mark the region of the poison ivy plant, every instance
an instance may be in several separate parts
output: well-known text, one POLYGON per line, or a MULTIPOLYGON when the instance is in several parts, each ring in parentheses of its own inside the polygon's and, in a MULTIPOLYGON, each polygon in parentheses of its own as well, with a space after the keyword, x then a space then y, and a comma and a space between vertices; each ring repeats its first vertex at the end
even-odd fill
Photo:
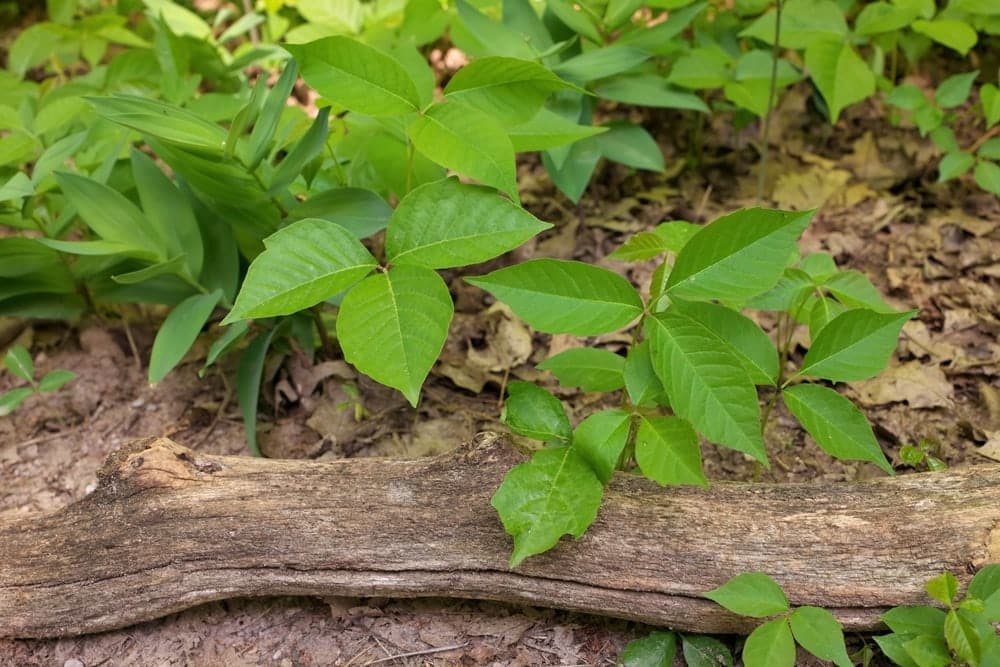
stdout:
POLYGON ((764 573, 754 572, 741 574, 721 586, 706 593, 705 597, 734 613, 755 618, 772 618, 757 627, 746 639, 742 651, 742 662, 747 667, 793 667, 796 663, 796 644, 821 660, 828 661, 840 667, 850 667, 854 664, 847 655, 842 626, 831 613, 819 607, 805 606, 792 609, 786 596, 778 584, 764 573))
POLYGON ((865 276, 857 271, 839 271, 830 256, 818 253, 797 260, 796 243, 813 214, 746 208, 700 228, 676 220, 628 240, 612 256, 633 260, 662 257, 646 300, 618 274, 601 267, 563 260, 533 260, 465 280, 492 293, 539 332, 595 336, 634 326, 633 343, 624 356, 602 349, 584 347, 559 353, 538 366, 553 373, 562 384, 590 391, 621 391, 622 408, 597 411, 572 428, 557 399, 540 387, 512 383, 502 420, 516 433, 548 444, 511 472, 492 500, 514 542, 511 566, 553 546, 565 532, 578 537, 594 518, 602 489, 616 470, 634 470, 661 484, 708 484, 701 466, 699 437, 746 454, 765 466, 768 462, 757 386, 768 387, 771 397, 764 412, 769 415, 778 396, 822 449, 834 457, 872 462, 890 475, 893 471, 862 412, 830 384, 871 378, 885 367, 903 325, 916 311, 897 313, 887 306, 865 276), (777 346, 741 309, 778 311, 782 321, 777 346), (791 337, 799 324, 808 327, 812 345, 791 371, 791 337))
POLYGON ((945 572, 926 583, 926 592, 939 606, 919 606, 895 607, 881 617, 892 633, 875 637, 875 641, 886 657, 902 667, 922 667, 929 665, 965 664, 975 667, 1000 664, 1000 641, 993 625, 1000 620, 1000 565, 987 565, 976 573, 962 597, 958 597, 958 581, 952 573, 945 572))

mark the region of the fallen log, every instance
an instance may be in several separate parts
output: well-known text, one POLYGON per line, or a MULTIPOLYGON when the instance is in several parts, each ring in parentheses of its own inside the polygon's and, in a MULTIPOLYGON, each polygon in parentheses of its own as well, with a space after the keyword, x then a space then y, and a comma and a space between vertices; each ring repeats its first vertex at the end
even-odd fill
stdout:
POLYGON ((948 569, 966 582, 975 570, 1000 556, 1000 465, 833 485, 716 483, 710 489, 662 488, 645 480, 619 475, 611 482, 596 522, 580 541, 566 540, 512 572, 506 565, 511 544, 488 500, 508 469, 524 458, 501 436, 483 433, 471 443, 441 457, 417 460, 351 459, 324 463, 201 455, 164 438, 140 440, 112 454, 99 473, 98 489, 83 499, 50 515, 12 521, 0 527, 0 637, 56 637, 115 629, 226 597, 282 595, 411 597, 450 596, 547 606, 636 620, 693 632, 746 633, 759 622, 731 614, 699 596, 742 571, 765 571, 781 583, 793 604, 829 608, 849 630, 876 629, 879 615, 892 605, 925 604, 924 581, 948 569))

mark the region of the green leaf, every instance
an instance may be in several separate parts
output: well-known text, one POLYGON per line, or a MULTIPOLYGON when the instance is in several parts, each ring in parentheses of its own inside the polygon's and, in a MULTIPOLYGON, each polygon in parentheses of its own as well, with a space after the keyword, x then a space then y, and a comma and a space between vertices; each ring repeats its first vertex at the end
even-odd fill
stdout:
POLYGON ((99 114, 116 123, 161 140, 187 149, 222 155, 227 137, 226 131, 221 128, 182 108, 163 102, 130 95, 116 95, 109 97, 86 97, 87 101, 94 106, 99 114))
POLYGON ((730 81, 732 75, 730 71, 732 60, 728 55, 717 49, 709 48, 695 48, 688 53, 679 57, 672 65, 667 81, 683 88, 698 90, 720 88, 730 81))
POLYGON ((1000 88, 993 84, 987 83, 980 88, 980 100, 986 120, 986 125, 988 129, 1000 122, 1000 88))
POLYGON ((615 664, 623 667, 673 667, 676 650, 676 634, 672 632, 653 631, 648 636, 629 642, 618 656, 615 664))
POLYGON ((303 79, 326 99, 333 101, 349 110, 373 116, 398 116, 417 110, 419 106, 419 97, 415 83, 402 65, 392 57, 372 47, 345 36, 332 36, 305 44, 288 44, 284 46, 299 62, 303 79))
POLYGON ((726 645, 714 638, 702 635, 682 635, 683 655, 688 667, 733 667, 733 657, 726 645))
POLYGON ((469 32, 477 40, 492 53, 499 55, 525 59, 533 59, 537 55, 531 47, 525 37, 503 24, 492 21, 464 0, 456 0, 455 4, 459 18, 462 24, 469 32))
POLYGON ((319 193, 302 202, 298 203, 289 210, 288 217, 291 221, 309 218, 321 218, 337 224, 346 229, 359 239, 367 237, 385 228, 393 211, 383 198, 372 191, 360 188, 337 188, 319 193))
POLYGON ((447 287, 439 275, 432 270, 421 267, 401 265, 368 277, 351 289, 343 299, 336 323, 337 335, 347 361, 378 382, 400 390, 412 405, 416 406, 421 386, 443 347, 454 310, 453 303, 447 287))
POLYGON ((827 104, 832 122, 836 123, 843 108, 867 98, 875 93, 875 77, 872 71, 848 43, 830 40, 819 40, 810 43, 805 52, 805 65, 827 104))
MULTIPOLYGON (((843 40, 849 33, 844 11, 833 0, 787 0, 784 4, 781 20, 780 37, 780 47, 801 50, 818 41, 843 40)), ((771 45, 775 39, 775 18, 773 9, 759 17, 747 28, 740 33, 740 37, 753 37, 771 45)))
POLYGON ((256 437, 256 420, 261 380, 267 352, 276 329, 271 329, 260 334, 249 344, 240 357, 236 378, 238 399, 243 419, 246 438, 251 454, 258 457, 262 455, 256 437))
POLYGON ((983 143, 979 148, 976 153, 978 157, 994 160, 1000 160, 1000 137, 994 137, 983 143))
POLYGON ((647 26, 640 30, 634 30, 623 34, 616 44, 625 45, 646 50, 658 54, 668 54, 676 47, 677 41, 673 39, 687 28, 696 16, 708 6, 708 2, 698 2, 679 8, 675 8, 684 2, 672 2, 669 6, 670 10, 667 20, 663 21, 652 27, 647 26))
POLYGON ((919 14, 916 8, 891 4, 887 2, 878 1, 866 4, 858 15, 855 21, 855 32, 859 35, 867 36, 899 30, 907 27, 919 14))
POLYGON ((572 429, 561 402, 546 390, 531 383, 516 381, 509 384, 507 389, 508 394, 500 420, 519 435, 546 442, 554 442, 565 445, 570 443, 572 436, 572 429))
POLYGON ((148 376, 149 384, 155 384, 162 380, 183 358, 208 320, 222 296, 221 290, 216 290, 211 293, 194 295, 184 300, 173 309, 164 321, 156 335, 151 352, 148 376))
POLYGON ((564 81, 540 64, 529 60, 493 56, 476 59, 456 72, 443 91, 447 98, 470 106, 491 116, 503 124, 510 125, 525 122, 540 110, 546 98, 556 90, 576 88, 571 84, 564 81))
POLYGON ((709 108, 699 96, 693 93, 673 88, 663 77, 652 74, 640 74, 636 75, 617 76, 594 85, 594 91, 599 97, 610 100, 643 106, 694 110, 709 113, 709 108))
POLYGON ((249 325, 247 321, 239 321, 224 327, 223 333, 211 344, 205 359, 205 363, 199 371, 199 377, 203 377, 206 370, 215 363, 217 359, 245 337, 249 329, 249 325))
POLYGON ((0 395, 0 417, 6 416, 14 412, 33 392, 30 387, 19 387, 11 390, 0 395))
POLYGON ((310 218, 293 223, 265 239, 266 249, 252 262, 232 310, 223 321, 227 324, 242 319, 287 315, 320 303, 359 282, 377 266, 377 262, 355 236, 338 225, 321 219, 310 218))
POLYGON ((978 185, 984 190, 1000 197, 1000 165, 988 161, 982 160, 977 163, 974 172, 974 177, 978 185))
POLYGON ((569 148, 564 160, 557 165, 552 152, 548 150, 542 154, 543 164, 554 184, 570 199, 575 203, 579 201, 587 186, 601 157, 600 147, 595 137, 590 137, 572 144, 569 148))
POLYGON ((708 482, 702 470, 701 454, 697 435, 688 421, 678 417, 644 417, 640 419, 635 444, 635 452, 636 460, 644 476, 657 482, 662 485, 693 485, 708 487, 708 482))
POLYGON ((873 377, 883 370, 896 346, 902 325, 916 314, 916 310, 899 313, 879 313, 865 309, 854 309, 845 312, 830 321, 819 333, 805 357, 796 377, 805 375, 845 382, 864 380, 873 377))
POLYGON ((662 151, 654 138, 643 127, 627 123, 611 123, 608 131, 598 136, 596 140, 604 157, 633 168, 662 172, 665 167, 662 151))
POLYGON ((33 382, 34 370, 33 362, 30 354, 24 346, 20 345, 13 345, 8 350, 4 358, 4 364, 8 371, 15 376, 21 379, 29 382, 33 382))
POLYGON ((724 584, 704 594, 709 599, 735 614, 757 618, 761 618, 783 613, 789 610, 788 600, 781 588, 772 578, 762 572, 750 572, 737 575, 724 584))
POLYGON ((572 435, 572 445, 587 461, 603 484, 608 484, 618 464, 629 437, 631 418, 630 414, 622 410, 602 410, 590 415, 578 424, 572 435))
POLYGON ((603 40, 594 20, 583 7, 567 0, 548 0, 545 7, 568 27, 582 37, 585 37, 598 44, 602 44, 603 40))
POLYGON ((580 262, 549 259, 536 259, 498 270, 484 276, 465 279, 470 283, 488 291, 511 307, 514 312, 534 328, 547 333, 568 333, 580 336, 601 335, 622 328, 642 313, 642 303, 634 288, 621 276, 605 269, 580 262))
POLYGON ((825 326, 837 316, 844 312, 848 309, 838 302, 826 297, 813 298, 813 304, 808 316, 808 320, 810 336, 814 339, 825 326))
MULTIPOLYGON (((982 655, 982 641, 973 622, 967 617, 965 610, 948 610, 944 626, 944 632, 947 643, 956 656, 971 665, 978 665, 982 655)), ((990 626, 991 634, 995 632, 990 626)))
POLYGON ((910 24, 912 30, 925 36, 958 52, 965 57, 978 40, 977 32, 967 23, 963 21, 950 19, 936 19, 931 21, 919 19, 910 24))
POLYGON ((896 312, 893 308, 887 304, 866 275, 856 270, 849 270, 837 273, 823 282, 824 289, 834 296, 838 301, 849 308, 867 308, 881 313, 896 312))
POLYGON ((649 341, 644 341, 632 346, 629 350, 624 369, 624 377, 630 401, 637 407, 641 407, 656 403, 667 405, 665 391, 653 367, 651 358, 649 341))
POLYGON ((204 257, 201 233, 196 219, 188 201, 152 160, 139 150, 132 148, 131 159, 133 175, 146 219, 154 230, 162 243, 167 255, 172 258, 183 256, 183 263, 187 268, 189 277, 195 278, 200 274, 204 257))
POLYGON ((969 585, 965 597, 982 600, 985 604, 984 616, 991 622, 996 622, 1000 617, 1000 564, 991 564, 985 566, 974 576, 969 585))
POLYGON ((144 216, 129 200, 108 186, 88 178, 67 172, 56 172, 56 179, 67 199, 87 225, 104 240, 147 252, 161 261, 168 259, 163 243, 149 232, 149 226, 144 216))
POLYGON ((884 613, 881 618, 892 631, 900 635, 919 635, 942 636, 945 619, 945 612, 938 608, 926 606, 902 606, 893 608, 884 613))
POLYGON ((938 182, 942 182, 959 177, 971 168, 975 162, 975 158, 972 154, 961 151, 957 151, 946 154, 939 163, 939 171, 938 182))
POLYGON ((755 384, 774 385, 778 377, 779 367, 778 352, 768 336, 750 319, 727 307, 706 302, 684 302, 678 301, 673 304, 673 309, 699 322, 710 331, 723 346, 727 347, 744 366, 755 384))
POLYGON ((890 104, 906 110, 912 111, 928 105, 928 101, 924 92, 918 87, 912 84, 903 84, 895 87, 887 97, 886 101, 890 104))
POLYGON ((553 66, 553 71, 557 74, 568 79, 581 82, 592 81, 612 76, 631 69, 649 59, 651 55, 647 50, 614 44, 579 54, 553 66))
POLYGON ((507 128, 508 135, 515 151, 520 152, 538 151, 565 145, 606 132, 608 128, 603 126, 581 125, 543 107, 535 116, 523 123, 507 128))
POLYGON ((903 644, 912 637, 910 635, 888 634, 889 635, 875 636, 873 638, 881 651, 888 658, 895 664, 901 667, 921 667, 910 657, 903 644))
POLYGON ((551 227, 490 188, 462 183, 456 178, 448 178, 423 185, 413 190, 401 200, 390 220, 386 236, 385 253, 392 264, 409 264, 439 269, 470 265, 486 261, 515 248, 540 232, 551 227))
POLYGON ((795 667, 795 647, 793 637, 787 619, 780 618, 763 624, 755 629, 746 640, 742 653, 742 657, 745 667, 795 667))
POLYGON ((667 251, 679 253, 684 246, 702 227, 685 221, 678 220, 660 224, 653 231, 636 233, 607 257, 624 261, 645 261, 653 258, 667 251))
POLYGON ((929 580, 925 587, 927 594, 934 599, 946 606, 950 607, 958 592, 958 582, 956 576, 950 572, 946 571, 939 575, 929 580))
POLYGON ((963 103, 968 97, 970 93, 972 85, 979 73, 979 69, 966 73, 954 75, 949 77, 939 84, 935 92, 935 99, 938 105, 943 108, 951 108, 956 107, 963 103))
POLYGON ((328 132, 328 118, 331 107, 322 107, 308 130, 282 160, 273 174, 268 192, 268 196, 274 196, 280 193, 301 174, 306 164, 320 153, 325 145, 328 132))
POLYGON ((787 259, 796 249, 796 242, 813 216, 814 211, 798 213, 763 209, 744 209, 718 219, 695 234, 679 254, 667 282, 667 293, 673 297, 689 300, 720 300, 731 303, 738 303, 764 292, 775 286, 782 275, 787 259))
POLYGON ((267 154, 272 140, 289 96, 298 76, 298 66, 296 60, 290 60, 285 66, 281 75, 265 99, 260 113, 251 133, 248 146, 249 155, 248 167, 251 171, 256 168, 267 154))
POLYGON ((530 461, 518 465, 509 471, 500 487, 491 499, 491 504, 498 512, 505 529, 514 539, 514 547, 510 562, 511 569, 517 567, 526 557, 544 552, 554 546, 564 533, 579 538, 596 517, 604 487, 584 458, 571 447, 545 448, 534 453, 530 461))
POLYGON ((645 318, 646 334, 650 342, 653 365, 666 390, 675 413, 689 420, 699 432, 711 441, 751 455, 757 460, 766 464, 767 457, 761 437, 760 416, 756 391, 746 370, 738 358, 701 323, 679 312, 669 311, 645 318))
POLYGON ((38 238, 38 243, 47 247, 63 253, 86 256, 102 256, 121 255, 156 262, 157 258, 153 252, 137 249, 131 245, 122 243, 106 241, 63 241, 45 238, 38 238))
POLYGON ((829 611, 816 607, 804 606, 795 609, 788 619, 795 641, 812 654, 822 660, 831 661, 838 667, 853 667, 853 663, 847 655, 842 626, 829 611))
POLYGON ((76 377, 74 372, 62 369, 57 369, 48 373, 40 380, 38 385, 39 391, 46 392, 51 392, 57 390, 76 377))
POLYGON ((124 285, 132 285, 150 280, 160 276, 169 275, 189 275, 184 265, 184 256, 180 255, 164 262, 153 264, 137 270, 112 275, 111 278, 114 282, 124 285))
POLYGON ((864 414, 849 400, 830 388, 813 384, 800 384, 783 389, 782 395, 785 404, 825 452, 839 459, 861 460, 873 462, 888 474, 895 474, 881 449, 864 414))
POLYGON ((517 191, 514 149, 502 126, 489 115, 470 107, 455 103, 434 104, 412 122, 407 132, 416 149, 436 163, 503 191, 516 198, 517 191))
POLYGON ((911 638, 904 638, 903 647, 907 655, 920 667, 946 667, 953 664, 952 657, 944 638, 922 635, 911 638))
POLYGON ((625 386, 624 374, 625 358, 607 350, 581 347, 569 349, 552 356, 537 366, 538 369, 550 371, 563 387, 578 387, 587 392, 608 392, 617 390, 625 386))

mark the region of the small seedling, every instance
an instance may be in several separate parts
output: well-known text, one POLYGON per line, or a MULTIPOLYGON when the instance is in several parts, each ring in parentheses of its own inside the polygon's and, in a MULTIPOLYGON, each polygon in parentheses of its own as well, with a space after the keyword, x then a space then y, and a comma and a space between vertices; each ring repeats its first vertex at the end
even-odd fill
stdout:
POLYGON ((25 400, 34 393, 47 393, 56 391, 68 382, 76 377, 75 373, 62 369, 57 369, 48 373, 40 380, 35 380, 34 375, 35 371, 32 359, 27 349, 20 345, 14 345, 7 352, 4 358, 4 365, 11 374, 27 382, 30 386, 18 387, 0 395, 0 416, 10 415, 25 400))

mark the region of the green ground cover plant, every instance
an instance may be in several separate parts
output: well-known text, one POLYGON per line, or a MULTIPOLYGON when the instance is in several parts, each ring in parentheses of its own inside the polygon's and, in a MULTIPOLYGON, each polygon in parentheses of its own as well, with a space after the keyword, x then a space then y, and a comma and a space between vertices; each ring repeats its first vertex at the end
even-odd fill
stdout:
POLYGON ((27 382, 27 386, 14 388, 0 395, 0 416, 5 416, 13 412, 32 394, 54 392, 76 377, 73 372, 62 369, 58 369, 48 372, 40 379, 35 379, 35 370, 33 361, 27 349, 20 345, 12 345, 7 351, 4 357, 4 365, 8 372, 22 381, 27 382))
MULTIPOLYGON (((903 667, 945 667, 956 664, 978 667, 1000 664, 1000 639, 992 625, 1000 619, 1000 565, 986 565, 974 576, 963 596, 959 597, 957 580, 951 572, 945 572, 926 583, 927 595, 941 606, 910 606, 893 608, 881 616, 891 633, 873 637, 881 652, 896 665, 903 667)), ((790 667, 796 664, 796 644, 817 658, 841 667, 870 663, 871 653, 866 646, 852 656, 848 656, 842 627, 832 614, 820 608, 808 606, 793 608, 778 583, 764 573, 752 572, 739 575, 703 595, 733 613, 762 620, 761 624, 748 636, 742 646, 741 659, 746 667, 790 667)), ((625 667, 673 664, 678 635, 671 632, 654 631, 645 637, 631 642, 618 657, 617 663, 625 667)), ((680 635, 685 663, 690 667, 734 665, 733 655, 726 645, 712 638, 693 635, 680 635)))
MULTIPOLYGON (((418 405, 421 387, 445 343, 455 307, 442 274, 499 257, 550 227, 519 204, 518 155, 537 152, 555 187, 579 202, 603 159, 653 173, 667 170, 659 144, 628 109, 635 106, 676 109, 684 126, 697 131, 711 114, 729 114, 740 128, 767 116, 784 88, 810 85, 814 107, 834 126, 854 103, 882 98, 941 150, 940 181, 969 175, 984 190, 1000 194, 1000 99, 995 72, 985 67, 945 77, 932 93, 904 80, 934 48, 965 56, 1000 33, 1000 15, 992 2, 904 0, 868 3, 822 0, 735 3, 631 0, 371 3, 268 0, 240 16, 225 8, 206 18, 184 3, 150 0, 115 3, 51 0, 47 20, 27 28, 12 42, 0 85, 0 314, 69 320, 91 313, 126 318, 137 304, 166 307, 149 362, 148 381, 161 382, 207 330, 212 341, 202 372, 227 354, 237 355, 237 389, 251 452, 258 454, 255 425, 261 378, 269 350, 337 355, 418 405), (428 52, 454 43, 471 60, 444 78, 429 65, 428 52), (977 137, 961 145, 952 126, 957 110, 973 108, 977 137), (315 95, 313 114, 288 100, 315 95)), ((574 427, 556 397, 537 385, 510 383, 502 419, 514 433, 545 443, 507 477, 492 501, 514 542, 511 567, 552 547, 565 533, 579 537, 595 517, 605 485, 615 471, 636 472, 660 484, 705 484, 699 440, 734 449, 767 466, 765 428, 779 400, 828 455, 869 462, 893 474, 865 416, 834 386, 873 377, 884 368, 904 324, 915 312, 890 309, 863 273, 840 270, 827 254, 800 256, 796 243, 814 213, 753 208, 736 211, 704 226, 672 220, 630 237, 610 258, 658 263, 648 295, 614 271, 581 262, 538 258, 465 280, 495 295, 538 332, 592 337, 631 327, 634 336, 624 355, 585 345, 542 362, 563 386, 616 394, 619 407, 593 412, 574 427), (794 355, 792 338, 804 329, 810 342, 804 357, 794 355), (772 338, 757 324, 762 314, 779 322, 772 338)), ((57 371, 36 382, 26 353, 11 350, 7 369, 28 384, 0 397, 0 410, 10 411, 33 391, 51 391, 71 378, 57 371)), ((792 636, 812 652, 806 624, 827 622, 785 605, 767 640, 786 654, 792 636)), ((713 654, 712 639, 680 637, 684 655, 713 654)), ((926 447, 904 454, 907 465, 939 465, 926 447)), ((668 633, 650 643, 674 651, 678 637, 668 633)), ((963 659, 975 653, 946 638, 947 648, 963 659)), ((956 604, 954 627, 976 606, 956 604)), ((917 637, 886 641, 886 654, 917 637)))

